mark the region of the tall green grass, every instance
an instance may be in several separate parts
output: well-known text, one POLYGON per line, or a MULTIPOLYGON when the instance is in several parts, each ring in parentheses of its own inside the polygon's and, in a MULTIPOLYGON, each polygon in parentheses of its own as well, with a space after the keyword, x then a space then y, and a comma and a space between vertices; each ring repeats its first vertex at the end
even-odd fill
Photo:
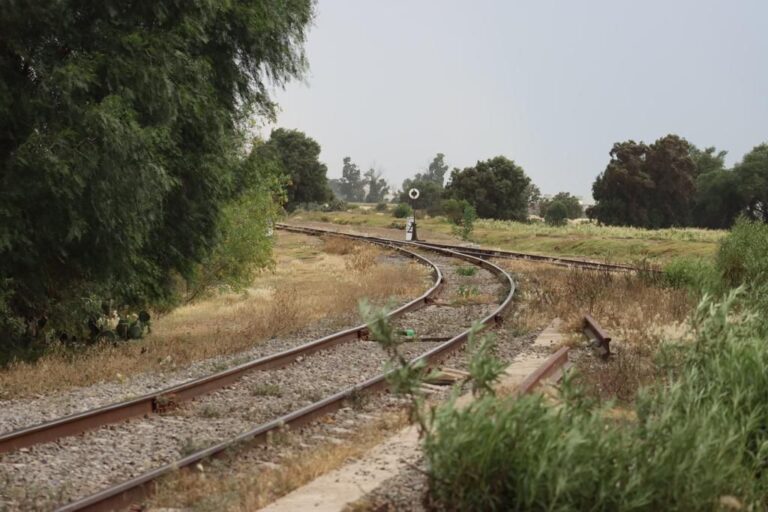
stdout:
POLYGON ((768 449, 768 345, 758 334, 757 317, 742 310, 734 318, 734 307, 738 296, 733 294, 718 304, 705 299, 696 314, 696 343, 667 349, 669 381, 642 391, 633 414, 620 420, 583 395, 572 382, 564 386, 562 404, 554 406, 538 395, 517 399, 486 396, 460 411, 450 405, 438 408, 424 444, 429 473, 431 499, 440 509, 457 510, 715 510, 723 499, 760 508, 768 492, 768 475, 765 471, 768 449))

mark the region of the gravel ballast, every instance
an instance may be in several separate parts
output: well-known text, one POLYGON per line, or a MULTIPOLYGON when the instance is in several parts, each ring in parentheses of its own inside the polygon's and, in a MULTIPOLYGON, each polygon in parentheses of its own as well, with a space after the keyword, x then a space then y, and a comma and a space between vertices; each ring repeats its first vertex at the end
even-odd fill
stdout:
MULTIPOLYGON (((381 373, 387 357, 375 342, 357 341, 337 346, 333 349, 308 356, 284 368, 250 374, 231 386, 183 405, 170 413, 110 426, 75 437, 66 438, 0 456, 0 505, 13 510, 45 509, 91 493, 228 438, 381 373)), ((486 270, 479 269, 474 276, 457 276, 454 268, 469 264, 429 252, 427 256, 438 264, 446 277, 446 285, 440 295, 441 303, 405 315, 394 323, 398 328, 414 329, 418 337, 455 336, 495 309, 495 303, 474 303, 472 297, 497 299, 503 290, 496 277, 486 270)), ((416 342, 403 344, 404 355, 412 357, 436 347, 439 342, 416 342)), ((255 348, 263 354, 276 351, 275 347, 265 344, 255 348)), ((160 379, 149 382, 168 382, 168 375, 160 379)), ((128 388, 120 386, 120 393, 126 394, 128 388)), ((303 340, 293 338, 293 346, 303 340)), ((140 392, 167 386, 163 384, 140 392)), ((27 401, 28 408, 36 405, 27 401)), ((176 376, 179 382, 187 379, 176 376)))

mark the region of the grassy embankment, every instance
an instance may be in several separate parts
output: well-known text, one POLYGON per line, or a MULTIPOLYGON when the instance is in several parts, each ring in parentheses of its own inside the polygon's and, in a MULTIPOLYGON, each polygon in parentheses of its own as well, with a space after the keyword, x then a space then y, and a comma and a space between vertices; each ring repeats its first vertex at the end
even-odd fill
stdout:
POLYGON ((134 374, 149 371, 170 371, 200 360, 241 352, 264 340, 298 331, 322 319, 333 328, 358 323, 357 304, 360 299, 384 300, 395 296, 399 302, 417 296, 429 285, 429 271, 415 262, 402 265, 376 263, 382 251, 372 246, 331 239, 324 241, 318 238, 279 232, 275 249, 275 272, 266 271, 243 293, 219 293, 181 307, 154 321, 152 334, 141 340, 76 348, 59 346, 33 363, 18 362, 0 371, 0 399, 18 398, 106 381, 120 381, 134 374))
MULTIPOLYGON (((680 257, 710 258, 715 254, 719 240, 725 235, 724 231, 687 228, 677 229, 648 230, 636 228, 599 226, 592 224, 572 224, 562 227, 550 227, 540 223, 528 224, 508 221, 478 220, 471 238, 473 242, 490 247, 532 253, 578 257, 626 263, 635 263, 644 259, 661 265, 680 257)), ((401 237, 405 220, 394 218, 390 212, 380 212, 367 208, 359 207, 343 212, 298 212, 289 217, 288 222, 313 221, 368 229, 391 230, 390 236, 401 237)), ((452 235, 452 226, 444 217, 431 217, 418 220, 419 237, 429 240, 459 240, 452 235)))

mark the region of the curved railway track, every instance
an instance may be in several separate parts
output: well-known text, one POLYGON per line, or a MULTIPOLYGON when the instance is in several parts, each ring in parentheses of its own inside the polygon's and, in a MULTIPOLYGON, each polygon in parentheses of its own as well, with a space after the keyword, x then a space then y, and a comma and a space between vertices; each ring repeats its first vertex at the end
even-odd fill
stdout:
MULTIPOLYGON (((251 372, 281 367, 291 363, 300 357, 331 348, 342 343, 367 337, 367 326, 358 325, 285 351, 256 359, 223 371, 167 388, 132 399, 77 413, 9 432, 0 435, 0 454, 37 444, 54 441, 62 437, 75 435, 109 424, 161 412, 182 402, 224 387, 251 372)), ((393 319, 429 304, 443 286, 444 278, 439 268, 427 258, 408 250, 388 244, 383 244, 430 267, 432 272, 433 284, 424 294, 389 313, 389 318, 393 319)))
MULTIPOLYGON (((170 405, 199 396, 232 383, 248 373, 282 367, 308 354, 328 350, 345 342, 366 339, 368 332, 366 326, 361 325, 280 353, 258 359, 225 371, 131 400, 72 415, 16 431, 0 436, 0 451, 7 451, 49 441, 131 418, 161 412, 170 405)), ((113 510, 126 507, 149 494, 155 481, 177 469, 191 466, 204 459, 218 455, 244 442, 264 442, 269 433, 286 425, 297 426, 339 409, 345 401, 360 394, 386 389, 386 375, 378 374, 355 385, 226 440, 87 497, 70 503, 57 510, 63 511, 86 510, 113 510)), ((487 270, 497 278, 504 291, 503 297, 490 313, 479 320, 484 328, 500 322, 505 311, 510 306, 515 286, 510 276, 498 266, 476 257, 437 247, 413 247, 436 253, 446 257, 463 260, 487 270)), ((390 240, 350 237, 393 248, 431 266, 433 270, 434 284, 426 293, 388 314, 393 318, 415 311, 430 303, 443 286, 445 278, 439 267, 427 258, 404 248, 390 240)), ((412 359, 434 364, 461 347, 471 334, 468 329, 412 359)), ((315 232, 301 231, 310 234, 326 234, 315 232)))
POLYGON ((319 235, 326 234, 331 234, 358 239, 373 240, 382 243, 394 244, 400 246, 417 246, 450 250, 484 259, 494 258, 523 260, 581 269, 620 272, 626 272, 645 271, 655 273, 660 273, 658 269, 653 268, 643 269, 630 265, 601 262, 589 260, 544 255, 495 249, 421 241, 409 242, 380 237, 376 237, 353 234, 324 229, 284 224, 278 224, 277 228, 300 233, 319 235))

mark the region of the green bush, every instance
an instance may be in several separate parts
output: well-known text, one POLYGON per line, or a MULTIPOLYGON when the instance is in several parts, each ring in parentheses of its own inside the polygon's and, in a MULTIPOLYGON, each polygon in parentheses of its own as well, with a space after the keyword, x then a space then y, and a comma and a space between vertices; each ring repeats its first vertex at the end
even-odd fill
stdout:
POLYGON ((460 225, 463 218, 465 208, 470 205, 466 200, 450 199, 445 199, 441 204, 443 213, 450 222, 456 225, 460 225))
POLYGON ((734 225, 731 231, 721 242, 717 258, 717 267, 726 285, 734 287, 743 284, 751 286, 761 286, 768 283, 768 224, 740 218, 734 225))
POLYGON ((413 211, 411 207, 404 203, 400 203, 394 208, 393 213, 394 218, 406 218, 412 215, 413 211))
POLYGON ((460 410, 449 405, 438 408, 430 429, 425 432, 425 453, 429 470, 431 499, 440 510, 716 510, 725 496, 745 509, 760 508, 768 489, 768 475, 764 469, 768 451, 768 384, 768 346, 757 328, 757 316, 734 316, 735 294, 720 303, 705 302, 700 305, 694 322, 697 334, 696 342, 667 347, 660 361, 669 363, 671 382, 645 389, 636 400, 636 419, 610 420, 605 411, 583 396, 572 381, 563 384, 561 405, 553 406, 539 396, 516 398, 485 397, 460 410))
POLYGON ((663 282, 668 286, 675 288, 688 288, 701 293, 708 291, 715 291, 719 286, 717 273, 713 264, 705 260, 698 258, 677 258, 668 263, 663 269, 663 282))
POLYGON ((387 203, 381 202, 376 205, 375 210, 379 212, 383 212, 387 211, 388 207, 387 203))
POLYGON ((460 266, 456 268, 456 273, 461 276, 469 277, 470 276, 474 276, 477 271, 477 267, 475 266, 469 265, 467 266, 460 266))
POLYGON ((552 226, 563 226, 567 224, 568 216, 568 207, 561 201, 554 201, 547 206, 544 216, 544 219, 547 225, 552 226))

